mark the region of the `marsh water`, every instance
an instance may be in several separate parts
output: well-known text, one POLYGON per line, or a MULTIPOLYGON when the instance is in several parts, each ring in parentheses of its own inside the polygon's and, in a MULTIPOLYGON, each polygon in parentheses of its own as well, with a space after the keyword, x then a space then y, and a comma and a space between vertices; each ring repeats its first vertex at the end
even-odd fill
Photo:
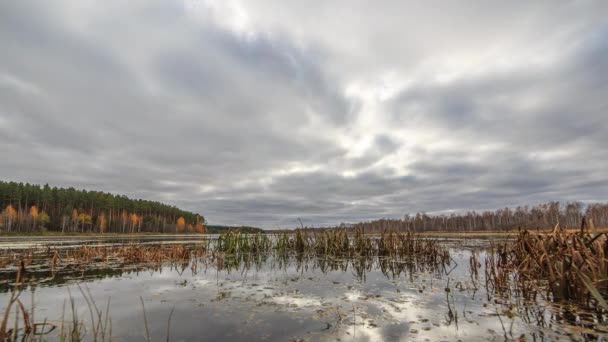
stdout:
MULTIPOLYGON (((292 255, 285 258, 276 258, 268 255, 248 256, 226 256, 221 263, 193 259, 185 263, 119 265, 99 263, 73 266, 51 274, 45 263, 30 265, 29 272, 34 279, 21 296, 21 301, 29 308, 33 302, 34 321, 50 323, 57 327, 62 317, 73 316, 69 303, 73 299, 76 314, 85 324, 91 320, 83 292, 88 293, 104 311, 109 300, 112 341, 145 341, 144 310, 148 329, 153 341, 166 340, 168 329, 171 341, 496 341, 511 340, 544 341, 572 340, 579 341, 605 341, 608 331, 608 318, 604 315, 585 311, 567 303, 551 303, 538 296, 534 302, 492 293, 485 288, 484 267, 480 267, 477 277, 471 271, 470 258, 474 252, 482 266, 489 241, 485 239, 441 238, 441 243, 449 247, 451 258, 450 264, 440 268, 421 265, 405 265, 383 258, 371 258, 347 260, 292 255)), ((17 253, 21 249, 74 248, 84 243, 92 245, 113 245, 126 243, 157 244, 183 243, 197 245, 215 237, 174 237, 160 236, 140 238, 39 238, 5 238, 0 241, 0 248, 17 253)), ((4 312, 9 295, 8 289, 16 273, 15 266, 5 265, 0 272, 0 312, 4 312)), ((50 341, 57 338, 58 328, 44 336, 50 341)))

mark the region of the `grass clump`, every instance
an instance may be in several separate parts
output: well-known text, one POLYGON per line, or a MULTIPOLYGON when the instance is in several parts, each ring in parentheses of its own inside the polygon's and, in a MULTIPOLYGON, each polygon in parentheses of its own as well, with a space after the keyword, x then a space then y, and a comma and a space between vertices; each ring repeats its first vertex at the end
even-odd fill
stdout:
POLYGON ((527 231, 523 231, 518 234, 514 242, 492 247, 486 259, 486 267, 487 285, 494 290, 502 292, 511 290, 510 284, 515 284, 515 290, 525 297, 531 297, 537 293, 541 293, 555 301, 573 301, 592 307, 608 310, 608 305, 605 299, 608 294, 608 240, 605 233, 593 234, 582 232, 563 231, 558 226, 549 234, 533 234, 527 231))

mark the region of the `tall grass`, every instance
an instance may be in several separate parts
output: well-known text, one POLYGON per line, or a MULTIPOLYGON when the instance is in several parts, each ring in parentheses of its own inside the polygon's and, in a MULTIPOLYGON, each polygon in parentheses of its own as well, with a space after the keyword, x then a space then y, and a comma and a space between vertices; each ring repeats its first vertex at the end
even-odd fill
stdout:
POLYGON ((592 307, 608 310, 608 305, 605 299, 608 294, 608 240, 605 233, 594 234, 583 232, 562 231, 557 225, 551 234, 533 234, 527 231, 523 231, 518 234, 514 242, 501 244, 492 247, 486 259, 486 283, 488 287, 498 292, 515 291, 525 297, 533 297, 538 292, 555 301, 573 301, 592 307))

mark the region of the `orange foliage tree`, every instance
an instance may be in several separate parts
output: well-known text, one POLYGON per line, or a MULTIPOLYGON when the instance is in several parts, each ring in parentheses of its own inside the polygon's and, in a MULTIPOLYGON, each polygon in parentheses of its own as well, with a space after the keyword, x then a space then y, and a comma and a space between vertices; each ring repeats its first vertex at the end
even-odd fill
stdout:
POLYGON ((106 231, 107 225, 107 221, 105 215, 106 214, 102 212, 98 217, 97 222, 98 228, 99 226, 99 231, 100 233, 104 233, 106 231))
POLYGON ((8 205, 5 209, 2 218, 3 218, 4 224, 7 229, 7 231, 11 231, 11 229, 17 219, 17 214, 16 210, 11 206, 13 205, 8 205))
POLYGON ((134 232, 135 228, 135 227, 137 224, 139 219, 136 213, 132 213, 130 216, 131 226, 131 232, 134 232))
POLYGON ((205 233, 206 231, 206 230, 205 226, 201 223, 197 223, 195 226, 195 232, 201 234, 205 233))
POLYGON ((75 231, 79 221, 79 218, 78 211, 74 208, 72 212, 71 218, 72 222, 72 229, 75 231))
POLYGON ((39 211, 36 205, 33 205, 29 210, 29 215, 32 221, 32 228, 35 229, 36 229, 38 216, 39 216, 39 211))
POLYGON ((176 232, 180 233, 184 231, 185 229, 185 220, 184 218, 180 216, 177 220, 176 225, 176 232))

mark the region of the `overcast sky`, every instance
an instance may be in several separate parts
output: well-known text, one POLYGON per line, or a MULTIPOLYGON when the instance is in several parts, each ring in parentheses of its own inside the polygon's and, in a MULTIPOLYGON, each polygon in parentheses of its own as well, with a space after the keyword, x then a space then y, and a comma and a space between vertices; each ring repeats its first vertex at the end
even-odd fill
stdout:
POLYGON ((177 0, 151 1, 8 1, 0 1, 0 179, 107 191, 169 203, 205 215, 210 223, 255 225, 270 228, 295 226, 298 216, 311 226, 387 217, 401 217, 406 213, 489 209, 554 200, 608 201, 608 1, 284 1, 177 0))

